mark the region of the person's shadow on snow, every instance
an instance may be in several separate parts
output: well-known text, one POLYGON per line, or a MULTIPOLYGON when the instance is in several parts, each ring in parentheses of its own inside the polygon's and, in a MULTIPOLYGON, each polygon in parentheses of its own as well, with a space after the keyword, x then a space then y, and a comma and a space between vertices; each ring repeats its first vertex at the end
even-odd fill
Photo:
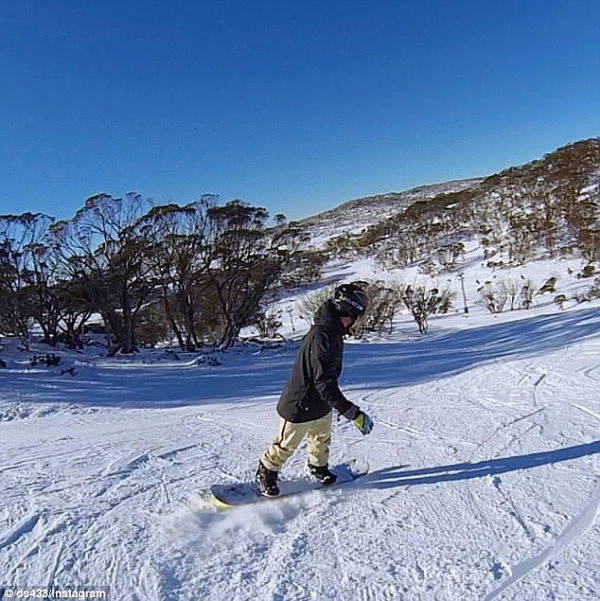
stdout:
POLYGON ((406 486, 422 485, 464 480, 498 475, 508 472, 529 469, 537 467, 576 459, 595 454, 600 452, 600 440, 589 443, 545 452, 541 452, 524 455, 487 460, 475 463, 463 463, 410 470, 402 469, 408 466, 395 466, 382 469, 370 473, 352 483, 356 488, 375 489, 385 489, 406 486))

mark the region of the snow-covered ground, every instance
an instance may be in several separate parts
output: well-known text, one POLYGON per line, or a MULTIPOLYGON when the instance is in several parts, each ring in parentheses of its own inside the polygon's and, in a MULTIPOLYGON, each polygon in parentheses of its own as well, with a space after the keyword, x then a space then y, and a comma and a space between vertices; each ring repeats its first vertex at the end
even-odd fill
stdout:
MULTIPOLYGON (((570 305, 563 312, 549 302, 528 311, 507 312, 494 318, 479 307, 467 316, 457 313, 431 320, 430 333, 421 337, 407 315, 402 315, 394 336, 359 343, 348 341, 341 385, 349 397, 372 415, 376 429, 366 438, 344 420, 335 423, 332 463, 357 456, 370 462, 371 473, 351 484, 220 513, 202 500, 202 494, 212 483, 252 477, 261 452, 275 433, 277 397, 292 364, 298 340, 271 348, 248 345, 223 353, 175 356, 161 351, 147 352, 134 359, 106 359, 92 349, 81 355, 60 351, 64 362, 55 368, 29 367, 29 357, 6 340, 0 355, 9 365, 0 372, 0 586, 110 586, 111 600, 416 600, 423 601, 590 600, 600 598, 600 304, 570 305)), ((304 452, 300 449, 283 472, 285 479, 303 475, 304 452)))

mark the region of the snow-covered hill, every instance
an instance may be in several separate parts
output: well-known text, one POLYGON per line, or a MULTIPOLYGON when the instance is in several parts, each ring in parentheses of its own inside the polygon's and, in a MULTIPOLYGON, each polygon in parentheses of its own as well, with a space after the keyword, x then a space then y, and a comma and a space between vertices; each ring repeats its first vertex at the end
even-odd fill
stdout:
POLYGON ((540 159, 482 178, 450 182, 417 188, 401 193, 392 193, 354 200, 301 222, 309 234, 312 247, 346 255, 350 252, 364 256, 377 256, 388 265, 407 264, 416 260, 431 260, 440 248, 453 244, 477 241, 486 248, 486 254, 497 262, 524 263, 543 256, 587 255, 593 261, 598 259, 598 205, 600 197, 600 138, 591 138, 560 148, 540 159))
POLYGON ((310 245, 315 248, 320 248, 328 240, 334 237, 346 234, 359 234, 365 229, 381 221, 400 213, 415 202, 425 202, 440 196, 460 192, 474 187, 481 183, 482 178, 472 178, 419 187, 398 193, 394 192, 357 199, 345 202, 335 208, 300 221, 299 225, 307 229, 310 235, 310 245))

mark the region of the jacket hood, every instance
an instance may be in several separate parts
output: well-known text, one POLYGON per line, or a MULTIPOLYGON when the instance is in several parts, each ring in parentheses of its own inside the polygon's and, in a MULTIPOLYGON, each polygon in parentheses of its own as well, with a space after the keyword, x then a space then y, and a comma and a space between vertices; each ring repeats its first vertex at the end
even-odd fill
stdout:
POLYGON ((333 330, 343 333, 344 329, 340 319, 340 314, 330 299, 322 305, 318 310, 315 316, 315 325, 324 326, 333 330))

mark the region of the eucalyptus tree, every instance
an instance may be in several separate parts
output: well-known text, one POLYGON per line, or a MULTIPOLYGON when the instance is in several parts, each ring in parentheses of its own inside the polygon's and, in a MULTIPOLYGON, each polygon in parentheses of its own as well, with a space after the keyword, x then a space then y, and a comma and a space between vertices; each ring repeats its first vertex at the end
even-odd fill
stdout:
POLYGON ((61 256, 64 270, 77 285, 72 290, 77 290, 81 299, 87 299, 91 308, 100 314, 106 327, 109 346, 109 354, 133 352, 137 350, 135 331, 136 317, 151 291, 148 279, 147 241, 140 229, 140 219, 143 215, 146 204, 139 194, 129 193, 123 199, 101 194, 89 198, 71 220, 56 223, 52 229, 58 251, 61 256))
POLYGON ((239 200, 233 200, 222 206, 214 206, 207 209, 208 225, 206 240, 202 255, 207 275, 207 282, 214 293, 218 309, 223 320, 220 336, 220 346, 227 347, 233 344, 244 326, 249 325, 257 318, 261 302, 265 296, 279 281, 292 256, 297 252, 297 242, 300 232, 279 217, 277 227, 267 228, 268 212, 264 208, 251 206, 239 200))
POLYGON ((206 303, 207 289, 207 262, 211 263, 211 251, 208 238, 209 226, 208 211, 215 205, 216 197, 204 194, 198 201, 182 206, 175 204, 153 207, 141 220, 141 230, 148 241, 148 260, 155 291, 159 298, 168 324, 182 349, 192 351, 201 344, 202 310, 206 303))
POLYGON ((0 328, 6 333, 17 335, 25 347, 29 346, 30 329, 36 321, 43 333, 44 340, 52 344, 56 343, 60 313, 55 283, 55 269, 56 265, 52 248, 49 244, 48 229, 54 220, 48 215, 30 212, 19 215, 0 215, 0 328))

